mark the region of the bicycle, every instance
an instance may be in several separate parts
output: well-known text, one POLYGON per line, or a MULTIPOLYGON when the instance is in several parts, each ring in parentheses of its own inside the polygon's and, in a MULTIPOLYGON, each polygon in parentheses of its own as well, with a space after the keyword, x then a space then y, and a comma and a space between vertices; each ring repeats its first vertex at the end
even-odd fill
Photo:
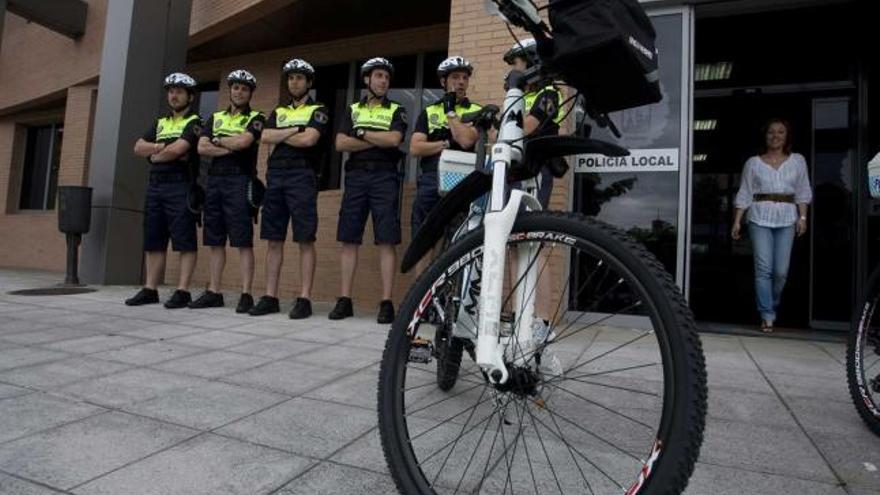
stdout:
POLYGON ((865 423, 875 434, 880 435, 880 365, 880 320, 880 310, 880 267, 877 267, 868 280, 865 301, 855 312, 855 327, 849 336, 847 346, 847 376, 850 394, 856 409, 865 423))
MULTIPOLYGON (((491 150, 491 170, 476 170, 439 202, 402 260, 405 272, 439 240, 452 217, 469 212, 449 245, 414 283, 401 305, 385 344, 378 385, 379 429, 386 461, 401 494, 518 491, 577 493, 676 494, 684 490, 699 452, 706 413, 706 367, 692 314, 672 280, 654 256, 617 229, 578 214, 543 211, 535 196, 537 170, 548 160, 577 153, 626 154, 626 150, 607 143, 576 136, 534 138, 524 145, 521 118, 524 109, 522 85, 512 81, 502 110, 489 105, 468 118, 481 132, 481 143, 485 144, 485 130, 496 121, 501 130, 491 150), (574 274, 539 297, 540 280, 568 262, 577 267, 574 274), (509 190, 509 179, 524 180, 524 190, 509 190), (474 201, 488 193, 488 204, 475 208, 474 201)), ((529 0, 495 0, 507 20, 541 38, 547 29, 529 0)), ((549 77, 537 67, 523 79, 533 83, 549 77)), ((483 164, 480 148, 475 163, 483 164)))

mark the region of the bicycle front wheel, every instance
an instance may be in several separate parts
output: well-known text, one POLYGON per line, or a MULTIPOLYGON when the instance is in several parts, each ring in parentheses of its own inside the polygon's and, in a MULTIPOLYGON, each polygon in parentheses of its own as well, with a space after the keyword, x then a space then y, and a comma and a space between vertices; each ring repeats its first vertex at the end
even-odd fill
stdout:
POLYGON ((876 270, 871 277, 867 286, 866 298, 856 317, 856 325, 849 336, 847 350, 847 374, 850 393, 856 409, 868 427, 876 434, 880 435, 880 363, 880 304, 880 270, 876 270))
POLYGON ((681 493, 691 475, 701 444, 706 408, 706 379, 704 358, 691 313, 668 274, 651 254, 618 230, 576 214, 537 212, 520 215, 509 238, 502 307, 511 343, 526 324, 538 337, 526 349, 510 343, 504 352, 511 378, 504 386, 491 385, 473 361, 479 294, 471 286, 472 304, 443 304, 448 310, 431 321, 421 316, 436 301, 456 301, 481 270, 483 230, 476 230, 451 246, 416 282, 404 300, 387 340, 380 371, 378 406, 380 432, 386 460, 400 492, 408 494, 482 493, 615 493, 640 494, 681 493), (450 330, 470 356, 463 358, 454 387, 439 387, 431 358, 438 324, 450 330), (524 253, 538 280, 530 295, 536 302, 536 316, 530 323, 518 320, 516 253, 524 253))

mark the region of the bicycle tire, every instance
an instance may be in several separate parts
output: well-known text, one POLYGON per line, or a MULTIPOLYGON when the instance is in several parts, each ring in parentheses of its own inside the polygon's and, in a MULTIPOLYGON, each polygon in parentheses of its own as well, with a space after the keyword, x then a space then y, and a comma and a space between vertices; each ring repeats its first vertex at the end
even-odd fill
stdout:
MULTIPOLYGON (((558 234, 573 239, 575 243, 602 253, 619 265, 645 293, 657 314, 653 332, 665 347, 661 348, 664 371, 670 371, 661 381, 664 389, 662 418, 653 447, 626 493, 630 495, 682 493, 693 471, 702 441, 707 407, 707 395, 705 362, 692 313, 669 275, 657 259, 641 245, 617 229, 579 214, 554 212, 534 212, 520 215, 515 222, 509 243, 515 238, 524 239, 528 233, 558 234)), ((403 393, 411 337, 407 330, 416 320, 413 316, 437 279, 449 268, 482 247, 483 232, 481 227, 452 245, 417 280, 405 298, 387 339, 380 368, 377 405, 381 440, 386 461, 399 492, 409 494, 426 494, 437 493, 426 478, 413 452, 409 435, 403 393)))
MULTIPOLYGON (((847 376, 850 394, 854 405, 858 413, 868 427, 880 437, 880 405, 878 401, 880 397, 880 386, 872 390, 871 377, 865 375, 879 361, 875 359, 871 365, 866 364, 867 356, 880 354, 880 332, 877 319, 880 314, 880 268, 872 274, 867 285, 866 298, 863 305, 856 310, 855 320, 855 328, 849 333, 847 347, 847 376)), ((880 368, 877 368, 877 375, 873 379, 874 383, 880 384, 880 368)))

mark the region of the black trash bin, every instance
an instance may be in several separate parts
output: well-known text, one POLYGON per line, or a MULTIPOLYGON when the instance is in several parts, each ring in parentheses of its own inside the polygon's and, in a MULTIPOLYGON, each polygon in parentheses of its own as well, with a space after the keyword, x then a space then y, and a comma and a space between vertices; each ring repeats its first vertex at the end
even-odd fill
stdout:
POLYGON ((67 256, 67 267, 65 284, 79 285, 78 274, 78 248, 81 241, 81 236, 89 231, 90 227, 92 188, 80 186, 59 186, 58 191, 58 219, 59 231, 66 234, 68 251, 67 256))

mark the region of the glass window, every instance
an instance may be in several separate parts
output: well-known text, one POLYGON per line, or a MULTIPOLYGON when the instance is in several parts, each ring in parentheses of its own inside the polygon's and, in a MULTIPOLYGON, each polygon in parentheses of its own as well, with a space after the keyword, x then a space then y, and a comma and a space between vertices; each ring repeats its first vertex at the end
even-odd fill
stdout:
POLYGON ((63 124, 52 124, 48 125, 28 127, 26 131, 26 142, 22 185, 19 206, 20 210, 54 210, 63 133, 63 124))
MULTIPOLYGON (((606 129, 594 128, 592 137, 618 143, 634 152, 639 152, 651 156, 665 156, 674 152, 680 165, 676 171, 614 172, 605 171, 577 173, 574 186, 574 210, 600 219, 625 231, 655 254, 669 272, 675 274, 677 270, 679 193, 680 172, 687 161, 682 155, 681 117, 682 107, 681 89, 682 83, 682 18, 680 14, 652 16, 651 20, 657 32, 657 49, 667 57, 659 67, 663 100, 657 103, 614 113, 610 116, 624 137, 617 139, 606 129)), ((573 301, 576 307, 582 306, 585 301, 573 301)))
POLYGON ((198 108, 198 112, 202 119, 206 119, 216 111, 218 110, 219 82, 208 82, 200 85, 196 96, 194 100, 194 108, 198 108))
POLYGON ((343 153, 337 152, 334 145, 336 130, 339 125, 340 119, 348 110, 347 91, 350 85, 350 63, 342 63, 333 65, 316 67, 316 78, 313 86, 312 97, 317 101, 325 105, 330 113, 330 120, 328 126, 329 131, 319 144, 326 151, 322 157, 319 175, 319 190, 340 189, 342 161, 343 153))

